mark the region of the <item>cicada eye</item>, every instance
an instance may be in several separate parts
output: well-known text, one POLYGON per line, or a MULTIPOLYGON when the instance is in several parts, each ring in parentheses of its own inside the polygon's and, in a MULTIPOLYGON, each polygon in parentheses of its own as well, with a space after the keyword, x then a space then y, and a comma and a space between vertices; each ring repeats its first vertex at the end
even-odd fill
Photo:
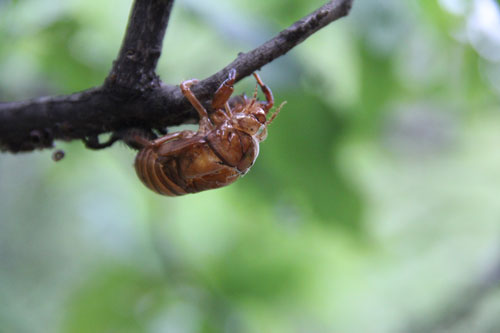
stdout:
POLYGON ((253 114, 256 119, 262 124, 264 124, 266 122, 267 118, 265 113, 261 108, 260 110, 254 113, 253 114))

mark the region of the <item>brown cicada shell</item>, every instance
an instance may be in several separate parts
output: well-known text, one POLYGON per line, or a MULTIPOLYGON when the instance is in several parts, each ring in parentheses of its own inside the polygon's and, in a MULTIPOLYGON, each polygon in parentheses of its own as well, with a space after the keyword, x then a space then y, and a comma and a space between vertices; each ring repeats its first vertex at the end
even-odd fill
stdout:
POLYGON ((198 81, 194 79, 182 82, 180 87, 184 95, 198 112, 200 119, 198 132, 187 130, 169 134, 152 141, 148 141, 138 154, 135 161, 135 168, 138 176, 147 187, 160 194, 171 196, 176 196, 218 188, 231 184, 247 172, 254 163, 259 153, 259 143, 265 139, 267 134, 267 127, 275 118, 278 113, 279 109, 267 120, 267 115, 274 103, 271 90, 263 83, 258 75, 254 73, 257 82, 266 97, 266 101, 256 100, 257 90, 251 100, 245 96, 240 96, 230 99, 234 86, 236 72, 233 68, 229 73, 228 78, 224 81, 216 92, 212 101, 212 106, 215 111, 209 116, 206 110, 189 88, 198 81))

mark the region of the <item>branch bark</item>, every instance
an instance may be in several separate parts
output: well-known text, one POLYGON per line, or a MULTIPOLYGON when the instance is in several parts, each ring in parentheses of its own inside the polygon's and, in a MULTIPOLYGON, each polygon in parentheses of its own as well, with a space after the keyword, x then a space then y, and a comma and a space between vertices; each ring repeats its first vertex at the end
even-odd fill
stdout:
MULTIPOLYGON (((198 117, 182 94, 178 86, 164 84, 155 73, 156 65, 161 52, 162 42, 174 0, 136 0, 132 9, 127 30, 117 59, 103 85, 70 95, 55 97, 43 97, 25 101, 0 103, 0 150, 13 152, 26 151, 52 147, 55 139, 67 140, 84 139, 108 132, 118 132, 130 128, 159 129, 188 122, 198 117)), ((236 82, 287 52, 317 31, 332 22, 348 14, 353 0, 331 0, 316 11, 296 22, 273 38, 255 49, 247 53, 240 53, 235 60, 213 75, 203 80, 193 87, 193 91, 201 101, 207 103, 230 69, 235 68, 237 72, 236 82)))
POLYGON ((110 73, 105 82, 106 89, 120 89, 138 91, 142 91, 152 88, 158 88, 160 81, 155 73, 156 65, 161 54, 164 35, 167 27, 174 0, 136 0, 133 5, 124 39, 118 56, 114 63, 110 73))

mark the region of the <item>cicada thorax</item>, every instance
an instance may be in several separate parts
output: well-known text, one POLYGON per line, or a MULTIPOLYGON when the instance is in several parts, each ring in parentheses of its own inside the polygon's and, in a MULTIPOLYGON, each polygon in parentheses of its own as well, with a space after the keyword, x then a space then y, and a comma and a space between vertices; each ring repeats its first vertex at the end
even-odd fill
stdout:
POLYGON ((221 126, 210 132, 206 137, 206 140, 212 150, 224 164, 236 168, 241 174, 245 174, 254 163, 259 153, 259 142, 252 136, 231 126, 221 126))

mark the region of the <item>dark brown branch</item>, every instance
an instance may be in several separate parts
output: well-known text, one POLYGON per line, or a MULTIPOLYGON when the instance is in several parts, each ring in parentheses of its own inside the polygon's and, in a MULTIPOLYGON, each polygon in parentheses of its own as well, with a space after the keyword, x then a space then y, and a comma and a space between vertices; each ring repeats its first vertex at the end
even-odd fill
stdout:
MULTIPOLYGON (((46 97, 20 102, 0 103, 0 149, 15 152, 51 147, 54 139, 72 140, 93 137, 102 133, 119 131, 129 128, 155 129, 175 125, 196 119, 196 114, 181 94, 179 87, 163 84, 156 77, 154 72, 172 1, 150 0, 136 0, 122 48, 118 57, 104 86, 66 96, 56 97, 46 97)), ((347 15, 351 7, 352 0, 332 0, 314 12, 295 23, 264 44, 249 52, 239 54, 237 58, 223 69, 193 87, 193 91, 202 101, 207 102, 225 77, 230 68, 236 68, 238 81, 287 52, 312 34, 333 21, 347 15)))
POLYGON ((105 82, 106 88, 122 88, 143 91, 151 87, 158 87, 160 81, 155 72, 157 62, 161 54, 164 35, 167 27, 174 0, 136 0, 133 5, 124 39, 118 56, 114 63, 109 75, 105 82))

